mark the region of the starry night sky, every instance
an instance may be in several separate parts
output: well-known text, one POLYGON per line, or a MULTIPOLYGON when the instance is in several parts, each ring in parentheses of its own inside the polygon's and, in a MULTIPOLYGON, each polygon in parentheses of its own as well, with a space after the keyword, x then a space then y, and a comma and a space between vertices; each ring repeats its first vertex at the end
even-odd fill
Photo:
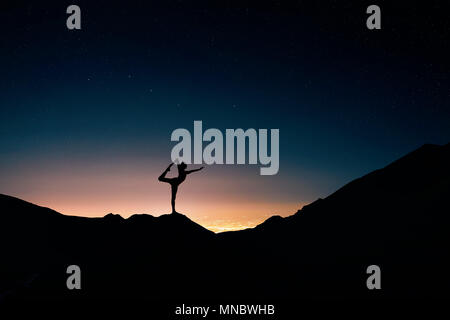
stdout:
POLYGON ((52 1, 1 3, 0 8, 0 151, 0 193, 10 194, 69 214, 99 216, 112 211, 125 215, 141 212, 159 214, 170 211, 168 187, 155 180, 170 162, 170 133, 177 128, 193 129, 193 120, 202 120, 204 128, 280 128, 280 170, 277 176, 259 176, 259 166, 209 166, 181 186, 178 200, 180 211, 216 231, 253 225, 273 214, 290 215, 304 204, 326 196, 351 180, 383 166, 425 143, 444 144, 450 142, 449 20, 442 1, 392 3, 378 1, 261 1, 256 4, 245 1, 158 1, 129 1, 113 4, 108 1, 52 1), (71 4, 80 5, 82 14, 82 30, 69 31, 66 27, 66 7, 71 4), (382 30, 371 31, 366 28, 366 7, 378 3, 382 12, 382 30))

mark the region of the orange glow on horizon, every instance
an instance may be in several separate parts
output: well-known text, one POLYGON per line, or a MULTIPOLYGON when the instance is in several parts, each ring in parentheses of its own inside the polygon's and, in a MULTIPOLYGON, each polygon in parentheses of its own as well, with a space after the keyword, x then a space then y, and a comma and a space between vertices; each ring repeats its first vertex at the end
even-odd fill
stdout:
MULTIPOLYGON (((240 230, 254 227, 263 222, 270 217, 274 215, 279 215, 285 217, 296 213, 303 205, 296 203, 242 203, 239 201, 232 203, 221 204, 218 209, 216 203, 196 203, 192 202, 181 206, 177 211, 185 215, 197 223, 214 232, 220 232, 240 230)), ((122 217, 127 218, 134 214, 149 214, 155 216, 170 213, 170 209, 168 203, 163 203, 150 209, 137 209, 129 213, 127 206, 117 206, 112 210, 104 210, 101 204, 89 203, 67 205, 53 201, 48 202, 34 202, 35 204, 53 209, 63 214, 68 215, 91 217, 101 217, 109 213, 120 214, 122 217), (96 214, 85 214, 89 211, 95 210, 96 214)))
MULTIPOLYGON (((134 214, 148 214, 156 216, 170 212, 170 187, 167 183, 157 182, 157 178, 167 166, 167 160, 143 162, 126 159, 122 161, 109 162, 106 160, 102 162, 64 162, 36 161, 33 166, 19 166, 13 170, 5 171, 4 179, 0 184, 0 193, 11 195, 36 204, 50 208, 66 215, 93 217, 101 217, 109 213, 121 214, 125 219, 134 214)), ((270 176, 259 176, 259 168, 252 169, 236 166, 224 166, 209 166, 204 171, 190 175, 180 187, 177 196, 176 205, 177 211, 184 214, 206 228, 215 232, 252 228, 273 215, 288 216, 293 214, 309 201, 298 199, 300 192, 296 182, 280 175, 270 176)), ((176 176, 176 169, 170 172, 169 176, 176 176)), ((194 168, 199 166, 188 166, 194 168)))

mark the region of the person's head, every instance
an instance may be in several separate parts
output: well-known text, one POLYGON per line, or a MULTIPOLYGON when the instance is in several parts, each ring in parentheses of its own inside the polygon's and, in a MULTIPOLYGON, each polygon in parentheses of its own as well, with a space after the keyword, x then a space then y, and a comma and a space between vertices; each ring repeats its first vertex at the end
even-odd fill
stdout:
POLYGON ((187 166, 183 161, 182 163, 177 165, 178 171, 180 172, 182 171, 186 171, 184 170, 188 167, 187 166))

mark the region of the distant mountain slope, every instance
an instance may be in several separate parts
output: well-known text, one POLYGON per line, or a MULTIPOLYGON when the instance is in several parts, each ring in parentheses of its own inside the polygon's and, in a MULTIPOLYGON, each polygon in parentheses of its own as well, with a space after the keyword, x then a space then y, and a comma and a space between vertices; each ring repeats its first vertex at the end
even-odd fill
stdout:
MULTIPOLYGON (((372 263, 380 265, 391 282, 387 282, 383 294, 387 297, 449 296, 450 282, 444 274, 449 270, 450 216, 450 144, 444 146, 426 145, 410 153, 382 169, 370 173, 349 183, 325 199, 320 199, 298 211, 295 215, 284 218, 272 217, 254 229, 223 234, 227 241, 238 243, 251 243, 244 251, 256 246, 273 248, 277 255, 283 257, 291 268, 299 270, 313 268, 315 272, 307 272, 305 278, 288 276, 284 281, 302 283, 303 290, 313 295, 318 289, 332 296, 352 296, 352 292, 359 292, 361 298, 369 293, 361 281, 365 276, 365 268, 372 263), (329 282, 330 286, 318 285, 329 282)), ((298 291, 298 295, 305 296, 298 291)))
POLYGON ((425 145, 382 169, 377 170, 351 182, 324 199, 320 199, 289 217, 272 217, 254 229, 216 234, 205 229, 183 215, 165 215, 158 217, 146 215, 135 215, 127 219, 111 213, 102 218, 88 218, 65 216, 50 209, 40 207, 12 197, 0 195, 0 243, 3 261, 0 267, 0 299, 45 298, 72 299, 75 295, 79 298, 145 298, 149 299, 204 298, 212 299, 235 298, 269 299, 304 298, 367 298, 450 297, 449 255, 450 144, 443 146, 425 145), (71 264, 79 264, 83 271, 85 286, 79 294, 65 289, 65 268, 71 264), (370 291, 365 287, 366 267, 372 264, 380 265, 382 272, 382 291, 370 291))

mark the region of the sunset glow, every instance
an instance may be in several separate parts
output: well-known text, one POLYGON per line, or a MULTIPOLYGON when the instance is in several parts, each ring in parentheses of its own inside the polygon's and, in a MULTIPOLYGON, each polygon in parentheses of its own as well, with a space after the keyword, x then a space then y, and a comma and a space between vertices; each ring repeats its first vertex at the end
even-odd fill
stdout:
MULTIPOLYGON (((147 163, 129 159, 126 165, 117 159, 113 162, 100 162, 96 163, 83 161, 67 164, 62 161, 54 162, 37 162, 31 167, 19 167, 13 171, 4 172, 5 183, 0 191, 39 205, 51 208, 63 214, 92 217, 101 217, 109 213, 120 214, 124 219, 134 214, 144 213, 156 216, 170 212, 170 185, 156 181, 157 177, 167 164, 161 160, 147 163)), ((295 190, 288 192, 282 188, 290 184, 288 180, 279 185, 273 177, 270 183, 261 183, 265 180, 257 172, 243 173, 241 168, 230 166, 223 168, 219 166, 207 166, 202 172, 193 174, 180 186, 177 198, 177 211, 184 214, 207 229, 217 232, 252 228, 273 215, 289 216, 293 214, 307 202, 298 200, 295 190)), ((176 169, 173 169, 168 176, 176 176, 176 169)))

